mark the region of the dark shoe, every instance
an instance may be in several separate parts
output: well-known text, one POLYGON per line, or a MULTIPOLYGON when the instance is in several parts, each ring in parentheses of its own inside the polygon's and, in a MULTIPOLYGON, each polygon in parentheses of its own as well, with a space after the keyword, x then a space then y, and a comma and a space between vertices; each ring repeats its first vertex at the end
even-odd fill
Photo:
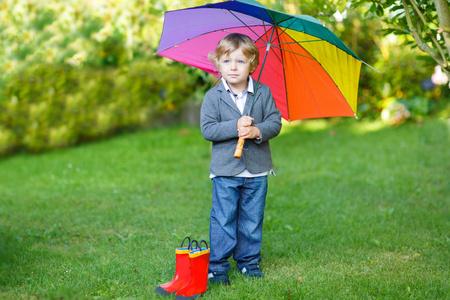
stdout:
POLYGON ((263 277, 263 274, 258 264, 253 264, 244 267, 241 269, 239 270, 247 277, 256 277, 260 278, 263 277))
POLYGON ((208 278, 209 282, 215 284, 219 284, 230 285, 230 281, 229 280, 226 272, 212 272, 208 274, 208 278))

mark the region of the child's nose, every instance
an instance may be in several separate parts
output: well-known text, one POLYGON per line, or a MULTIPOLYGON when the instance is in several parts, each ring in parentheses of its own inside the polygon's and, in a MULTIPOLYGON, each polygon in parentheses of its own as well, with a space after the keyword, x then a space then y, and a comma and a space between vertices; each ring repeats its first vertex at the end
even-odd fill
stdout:
POLYGON ((235 70, 237 69, 237 63, 236 62, 232 62, 231 67, 234 71, 235 70))

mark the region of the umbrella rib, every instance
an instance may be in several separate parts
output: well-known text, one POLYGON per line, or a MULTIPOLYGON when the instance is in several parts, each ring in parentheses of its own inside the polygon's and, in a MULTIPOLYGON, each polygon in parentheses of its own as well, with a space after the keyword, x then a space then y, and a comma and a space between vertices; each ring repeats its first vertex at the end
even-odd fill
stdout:
MULTIPOLYGON (((208 34, 220 31, 231 33, 233 33, 234 32, 224 29, 217 29, 206 32, 203 32, 203 33, 196 36, 194 36, 185 40, 181 41, 178 43, 160 51, 161 52, 174 47, 178 47, 178 45, 202 35, 208 34)), ((254 27, 259 27, 263 25, 256 25, 251 27, 247 25, 241 21, 245 26, 246 27, 252 31, 258 38, 255 42, 260 44, 264 46, 263 47, 259 47, 257 48, 262 48, 267 46, 267 42, 266 42, 261 38, 263 37, 259 35, 251 28, 254 27)), ((226 29, 240 28, 239 26, 235 27, 230 27, 226 29)))
POLYGON ((309 57, 305 55, 289 50, 281 48, 282 47, 273 46, 273 48, 276 48, 281 50, 287 52, 301 56, 307 58, 315 60, 317 60, 313 57, 309 57))
POLYGON ((300 41, 289 42, 283 43, 276 43, 272 45, 280 45, 295 44, 305 43, 312 42, 320 42, 325 40, 318 39, 320 40, 316 40, 300 41))
MULTIPOLYGON (((282 60, 279 56, 274 50, 273 52, 274 54, 281 63, 282 61, 282 60)), ((267 45, 262 46, 264 47, 256 47, 259 49, 266 49, 267 47, 267 45)), ((282 50, 284 50, 278 47, 273 47, 273 46, 270 48, 276 48, 282 50)))
MULTIPOLYGON (((282 32, 279 32, 281 33, 277 35, 271 42, 271 43, 276 40, 288 29, 289 29, 289 27, 295 23, 295 18, 294 21, 285 28, 284 28, 282 32)), ((278 24, 274 24, 274 27, 279 27, 278 24)))
MULTIPOLYGON (((305 42, 311 42, 309 41, 302 41, 298 42, 293 42, 281 43, 271 44, 272 47, 280 50, 288 52, 301 56, 315 60, 316 60, 315 58, 306 56, 296 52, 279 47, 281 45, 295 44, 299 44, 305 42)), ((275 55, 277 56, 280 61, 282 61, 278 56, 276 52, 274 50, 275 55)), ((320 40, 314 40, 317 41, 322 41, 320 40)))
POLYGON ((286 77, 286 70, 284 60, 284 56, 282 52, 282 49, 279 47, 274 46, 274 48, 276 48, 280 49, 280 56, 282 57, 278 57, 278 54, 274 51, 281 63, 283 72, 283 78, 285 90, 286 104, 287 113, 287 117, 289 122, 291 121, 289 106, 289 99, 288 94, 289 94, 287 82, 286 77))
MULTIPOLYGON (((279 61, 282 63, 283 63, 283 59, 279 56, 277 52, 272 49, 274 48, 282 50, 280 49, 282 48, 272 46, 275 44, 271 44, 272 51, 278 60, 279 61)), ((274 27, 273 30, 273 32, 275 32, 277 28, 278 27, 274 27)), ((279 34, 278 36, 280 36, 279 34)), ((275 40, 274 38, 273 40, 275 40)), ((277 45, 276 43, 275 45, 277 45)), ((281 55, 281 52, 280 53, 281 55)))
MULTIPOLYGON (((266 50, 259 75, 254 93, 250 107, 248 113, 248 115, 250 115, 256 95, 258 89, 265 63, 270 49, 269 44, 268 46, 266 49, 266 50)), ((275 28, 273 28, 270 39, 272 38, 275 31, 275 28)))
MULTIPOLYGON (((265 35, 268 31, 267 31, 265 23, 262 12, 262 10, 260 7, 259 11, 260 9, 261 19, 263 23, 264 31, 265 35)), ((267 42, 261 37, 263 36, 259 37, 267 44, 267 42)))
POLYGON ((238 20, 246 27, 254 33, 258 38, 258 39, 262 39, 262 36, 260 36, 248 25, 244 22, 230 10, 227 11, 231 14, 238 20))
MULTIPOLYGON (((257 47, 260 48, 266 47, 267 43, 263 41, 258 40, 263 37, 258 35, 255 32, 255 36, 256 34, 258 38, 258 39, 253 42, 258 43, 259 43, 263 45, 263 47, 257 47)), ((219 30, 208 32, 210 33, 218 31, 221 31, 226 32, 231 34, 232 33, 234 32, 227 30, 223 29, 219 29, 219 30)), ((250 29, 252 29, 248 26, 245 26, 250 29)), ((232 27, 234 28, 241 28, 239 27, 232 27)), ((227 29, 231 29, 233 28, 231 27, 227 29)), ((253 29, 252 32, 254 32, 253 29)), ((260 26, 262 25, 257 25, 260 26)))

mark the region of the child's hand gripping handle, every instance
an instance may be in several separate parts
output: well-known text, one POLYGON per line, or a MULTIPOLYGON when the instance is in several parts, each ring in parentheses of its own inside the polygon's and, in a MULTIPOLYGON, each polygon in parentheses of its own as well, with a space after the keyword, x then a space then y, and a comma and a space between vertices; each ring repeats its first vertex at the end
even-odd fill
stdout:
POLYGON ((238 159, 239 158, 241 157, 243 148, 245 141, 246 140, 240 137, 239 138, 234 155, 234 157, 238 159))
MULTIPOLYGON (((241 128, 251 126, 252 123, 254 119, 247 114, 247 115, 242 117, 237 121, 237 125, 238 131, 239 133, 241 128)), ((243 148, 245 141, 245 139, 241 137, 239 137, 239 138, 234 155, 234 157, 238 159, 241 158, 243 148)))

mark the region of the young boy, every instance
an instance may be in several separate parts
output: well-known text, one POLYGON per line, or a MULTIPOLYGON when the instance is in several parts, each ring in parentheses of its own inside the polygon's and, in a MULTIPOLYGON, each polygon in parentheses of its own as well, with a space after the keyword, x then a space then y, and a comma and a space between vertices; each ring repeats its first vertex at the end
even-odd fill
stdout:
POLYGON ((256 69, 259 63, 259 52, 253 41, 247 35, 237 34, 229 34, 218 43, 215 53, 210 53, 210 60, 214 63, 223 81, 206 93, 201 110, 201 130, 204 138, 212 143, 212 153, 210 173, 213 183, 212 208, 210 218, 210 258, 208 279, 214 283, 230 284, 227 273, 230 268, 228 260, 231 256, 236 260, 238 269, 245 275, 251 277, 263 277, 260 267, 263 219, 267 189, 267 176, 273 170, 269 140, 277 136, 281 129, 281 113, 276 107, 269 87, 260 83, 257 88, 256 95, 253 101, 256 83, 250 76, 256 69), (241 158, 234 158, 235 149, 239 137, 245 138, 245 142, 241 158))

